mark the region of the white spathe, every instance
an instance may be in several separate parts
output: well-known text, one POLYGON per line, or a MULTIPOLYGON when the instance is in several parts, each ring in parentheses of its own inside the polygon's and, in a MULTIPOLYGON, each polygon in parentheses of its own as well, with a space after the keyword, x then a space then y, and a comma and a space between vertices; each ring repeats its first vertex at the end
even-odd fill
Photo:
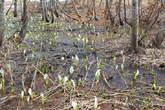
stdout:
POLYGON ((74 71, 74 69, 72 65, 70 68, 70 73, 71 75, 74 71))
POLYGON ((77 104, 74 100, 72 103, 72 105, 74 109, 75 110, 76 110, 77 106, 77 104))
POLYGON ((33 89, 29 88, 28 92, 31 97, 32 91, 32 90, 33 89))
POLYGON ((24 96, 24 91, 22 91, 21 94, 21 98, 25 97, 24 96))
POLYGON ((98 97, 94 96, 95 97, 94 108, 95 110, 97 108, 98 104, 97 98, 98 97))
POLYGON ((3 78, 4 76, 4 71, 2 67, 0 71, 0 72, 2 76, 3 78))
POLYGON ((40 96, 43 97, 44 97, 44 95, 41 91, 40 96))
POLYGON ((60 82, 62 79, 62 78, 59 74, 58 77, 60 82))
POLYGON ((75 82, 72 78, 71 81, 73 85, 73 86, 75 90, 75 82))
POLYGON ((48 77, 48 74, 45 74, 44 77, 45 81, 48 77))
POLYGON ((68 79, 65 75, 64 80, 64 85, 68 80, 68 79))

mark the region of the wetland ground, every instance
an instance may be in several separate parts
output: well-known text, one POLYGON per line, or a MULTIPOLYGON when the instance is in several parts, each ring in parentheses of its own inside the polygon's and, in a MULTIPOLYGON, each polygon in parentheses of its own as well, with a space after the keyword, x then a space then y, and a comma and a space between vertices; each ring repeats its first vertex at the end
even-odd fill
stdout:
MULTIPOLYGON (((99 24, 94 20, 89 23, 84 24, 81 22, 71 20, 65 17, 56 18, 54 24, 46 23, 41 20, 40 14, 36 14, 36 15, 29 17, 28 30, 25 40, 20 45, 12 41, 4 40, 3 45, 0 49, 0 57, 1 81, 2 87, 0 91, 0 109, 6 110, 11 109, 44 109, 48 110, 55 109, 73 109, 72 102, 77 102, 77 109, 93 109, 94 104, 97 96, 98 105, 98 109, 104 110, 113 109, 128 109, 132 110, 139 109, 154 109, 161 110, 165 109, 165 93, 164 89, 165 83, 165 71, 163 66, 165 62, 165 48, 163 43, 162 48, 146 48, 146 53, 141 52, 138 54, 132 54, 130 51, 130 43, 131 29, 127 26, 118 26, 116 27, 108 25, 109 21, 99 24), (33 92, 28 92, 30 88, 33 92), (20 94, 24 91, 23 95, 20 94)), ((7 33, 6 37, 10 36, 14 29, 18 28, 20 20, 19 18, 13 18, 10 13, 7 17, 7 33)))

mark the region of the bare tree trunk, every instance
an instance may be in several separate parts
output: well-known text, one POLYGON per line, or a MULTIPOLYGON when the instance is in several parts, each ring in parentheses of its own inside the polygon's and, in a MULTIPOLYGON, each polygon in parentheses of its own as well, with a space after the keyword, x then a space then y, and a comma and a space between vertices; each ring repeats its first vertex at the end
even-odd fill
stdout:
POLYGON ((51 18, 51 23, 55 22, 54 21, 54 16, 52 6, 53 0, 50 0, 50 8, 52 19, 51 18))
POLYGON ((67 2, 69 1, 65 0, 65 2, 64 6, 65 6, 69 3, 67 2))
POLYGON ((130 0, 128 0, 128 4, 130 7, 130 0))
POLYGON ((109 13, 112 26, 114 23, 115 19, 111 12, 111 8, 112 4, 113 1, 112 0, 110 5, 109 2, 107 2, 108 4, 109 13))
POLYGON ((16 40, 18 41, 17 42, 21 43, 24 39, 26 35, 27 31, 28 18, 27 13, 27 2, 29 1, 25 0, 23 2, 23 11, 22 18, 23 22, 22 20, 22 25, 21 30, 19 34, 20 38, 16 40))
POLYGON ((100 9, 102 1, 102 0, 100 0, 99 7, 100 9))
POLYGON ((42 15, 42 20, 46 19, 45 18, 44 11, 43 0, 40 0, 41 9, 42 15))
POLYGON ((17 0, 14 0, 14 17, 17 17, 17 0))
POLYGON ((139 24, 138 9, 138 0, 132 0, 132 30, 131 45, 131 51, 137 53, 138 51, 138 36, 139 24))
POLYGON ((47 13, 47 7, 46 2, 47 1, 43 0, 43 2, 44 14, 46 22, 50 22, 49 21, 47 13))
POLYGON ((111 12, 110 5, 108 0, 106 0, 105 9, 105 14, 106 20, 113 18, 112 17, 111 12))
POLYGON ((109 14, 108 10, 109 12, 108 7, 108 0, 106 0, 105 9, 105 16, 107 21, 109 18, 109 14))
POLYGON ((99 20, 98 19, 96 16, 96 8, 95 4, 96 0, 94 0, 93 3, 94 16, 95 20, 99 20))
POLYGON ((54 13, 56 17, 59 17, 59 15, 57 11, 57 1, 55 0, 53 0, 54 9, 54 13))
POLYGON ((92 0, 90 6, 89 5, 87 15, 88 17, 90 13, 91 17, 90 18, 91 20, 94 16, 95 20, 99 20, 98 19, 96 16, 96 11, 95 4, 95 0, 92 0))
POLYGON ((87 5, 88 7, 87 16, 89 16, 89 14, 93 16, 93 11, 92 13, 93 9, 91 12, 91 8, 92 6, 93 0, 92 0, 90 4, 87 2, 88 4, 87 5))
POLYGON ((22 1, 22 0, 20 0, 20 2, 21 14, 21 16, 23 12, 22 1))
POLYGON ((5 21, 5 0, 0 0, 0 47, 2 44, 4 34, 5 26, 4 27, 5 21))
POLYGON ((118 0, 116 0, 115 4, 116 10, 116 16, 117 16, 119 8, 119 4, 118 0))
POLYGON ((124 19, 126 23, 132 27, 132 24, 127 21, 126 8, 126 4, 125 0, 124 1, 124 19))
POLYGON ((124 24, 121 18, 121 8, 122 0, 119 0, 119 7, 118 11, 119 21, 120 25, 124 25, 124 24))

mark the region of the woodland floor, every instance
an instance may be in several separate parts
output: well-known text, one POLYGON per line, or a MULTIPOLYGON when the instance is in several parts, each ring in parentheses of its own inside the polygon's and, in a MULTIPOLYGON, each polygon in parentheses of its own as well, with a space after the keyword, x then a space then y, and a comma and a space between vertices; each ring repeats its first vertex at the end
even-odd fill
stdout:
MULTIPOLYGON (((110 21, 103 21, 103 12, 98 13, 99 21, 91 20, 93 21, 83 24, 80 22, 69 19, 66 17, 61 17, 55 20, 54 24, 46 23, 41 20, 40 14, 35 14, 29 17, 28 31, 25 39, 21 45, 13 41, 4 40, 3 45, 0 49, 0 68, 5 71, 5 85, 0 92, 0 109, 6 110, 11 109, 40 109, 40 108, 48 110, 55 109, 73 109, 72 104, 73 100, 80 106, 79 109, 93 109, 94 101, 96 95, 98 102, 98 109, 104 110, 117 109, 128 109, 132 110, 139 109, 150 109, 165 110, 165 92, 164 88, 165 84, 165 60, 165 44, 163 41, 161 48, 146 48, 146 52, 141 52, 137 54, 132 54, 130 51, 130 41, 131 31, 130 27, 126 25, 122 26, 110 26, 110 21), (71 83, 70 90, 68 89, 69 81, 64 86, 60 84, 58 74, 62 77, 67 76, 70 81, 71 79, 75 81, 76 85, 75 90, 72 82, 71 83), (100 64, 101 76, 98 83, 96 81, 95 74, 98 69, 98 64, 100 64), (34 98, 30 98, 30 102, 25 100, 29 96, 28 91, 30 87, 34 93, 34 98), (43 93, 46 100, 45 104, 43 106, 40 95, 41 91, 43 93), (49 81, 47 85, 43 74, 48 74, 49 81), (72 57, 77 55, 79 59, 77 63, 73 61, 72 57), (69 75, 70 67, 74 66, 74 71, 71 76, 69 75), (23 89, 25 94, 23 99, 20 99, 20 94, 23 89), (139 69, 139 74, 135 81, 134 75, 137 71, 139 69), (89 41, 85 44, 83 42, 84 38, 89 41), (14 87, 14 93, 11 93, 12 87, 14 87), (124 66, 124 70, 121 70, 122 63, 124 66), (81 84, 78 84, 81 78, 81 84), (64 60, 60 59, 64 56, 64 60), (123 56, 120 52, 123 51, 123 56), (157 85, 154 89, 154 84, 157 85), (161 88, 161 92, 157 92, 160 90, 161 88)), ((7 17, 8 28, 6 37, 9 37, 19 25, 20 17, 14 19, 10 13, 7 17)), ((81 14, 83 10, 77 6, 81 14)), ((71 6, 69 4, 70 9, 73 11, 71 6)), ((71 16, 75 16, 73 12, 71 16)), ((2 84, 2 76, 0 76, 2 84)))

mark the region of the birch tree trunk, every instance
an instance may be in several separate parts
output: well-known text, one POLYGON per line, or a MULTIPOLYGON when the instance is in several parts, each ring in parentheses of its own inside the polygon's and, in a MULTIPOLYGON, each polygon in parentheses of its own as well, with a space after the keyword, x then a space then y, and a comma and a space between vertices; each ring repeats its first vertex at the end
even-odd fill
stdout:
POLYGON ((138 51, 138 36, 139 24, 138 9, 138 0, 132 0, 132 29, 131 44, 131 51, 137 53, 138 51))
POLYGON ((5 26, 4 27, 5 19, 5 0, 0 0, 0 47, 2 44, 2 42, 4 34, 5 26))

